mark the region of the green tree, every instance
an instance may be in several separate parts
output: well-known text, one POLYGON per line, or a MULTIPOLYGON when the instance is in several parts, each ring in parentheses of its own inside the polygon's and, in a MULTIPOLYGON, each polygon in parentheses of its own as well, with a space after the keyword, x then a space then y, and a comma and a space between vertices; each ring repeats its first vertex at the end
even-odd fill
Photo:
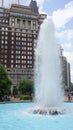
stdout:
POLYGON ((2 100, 2 98, 4 95, 9 93, 10 91, 11 81, 8 77, 7 73, 4 67, 2 67, 4 66, 0 64, 0 100, 2 100))
POLYGON ((71 83, 69 90, 72 91, 73 91, 73 83, 71 83))
POLYGON ((34 91, 33 86, 33 82, 32 81, 28 79, 23 79, 25 80, 21 80, 19 83, 19 91, 23 94, 29 94, 33 93, 33 89, 34 91))

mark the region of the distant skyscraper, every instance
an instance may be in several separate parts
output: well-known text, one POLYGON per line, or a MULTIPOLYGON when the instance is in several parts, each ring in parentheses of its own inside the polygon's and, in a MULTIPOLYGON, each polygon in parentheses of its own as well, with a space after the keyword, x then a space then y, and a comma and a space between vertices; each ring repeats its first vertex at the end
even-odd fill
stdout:
POLYGON ((67 59, 64 55, 63 57, 63 50, 61 46, 60 48, 60 58, 61 62, 62 74, 62 80, 64 87, 65 90, 68 90, 71 84, 71 80, 70 71, 70 63, 68 63, 67 59))

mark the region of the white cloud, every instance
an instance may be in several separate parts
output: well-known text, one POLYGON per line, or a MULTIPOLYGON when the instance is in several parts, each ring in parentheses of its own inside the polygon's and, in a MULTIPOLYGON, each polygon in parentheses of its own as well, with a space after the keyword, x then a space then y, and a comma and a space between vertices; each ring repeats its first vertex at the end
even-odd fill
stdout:
MULTIPOLYGON (((13 0, 15 1, 11 0, 4 0, 4 7, 10 7, 12 3, 18 3, 18 0, 13 0)), ((0 0, 0 7, 2 4, 2 0, 0 0)))
POLYGON ((63 54, 64 52, 64 57, 65 55, 67 59, 70 64, 71 68, 71 80, 73 83, 73 29, 68 29, 66 30, 61 30, 58 32, 57 30, 56 35, 56 36, 58 39, 58 40, 62 46, 64 50, 63 54))
POLYGON ((65 30, 58 32, 56 32, 56 36, 59 38, 62 37, 60 38, 65 37, 69 40, 73 39, 73 29, 68 29, 66 30, 65 28, 65 30))
POLYGON ((42 13, 43 11, 44 1, 46 0, 37 0, 37 3, 39 7, 39 12, 42 13))
POLYGON ((73 1, 69 2, 69 3, 65 5, 64 9, 58 9, 58 10, 53 12, 52 18, 55 24, 55 26, 59 28, 62 27, 67 23, 73 18, 73 1))
POLYGON ((37 0, 37 2, 39 5, 44 3, 45 0, 37 0))
POLYGON ((69 44, 73 44, 73 29, 68 29, 66 30, 60 31, 56 31, 56 36, 62 44, 68 43, 69 44))
POLYGON ((73 47, 72 43, 66 43, 62 44, 62 46, 65 50, 70 49, 72 49, 73 47))
POLYGON ((64 54, 67 58, 69 62, 73 64, 73 52, 65 51, 64 50, 64 54))

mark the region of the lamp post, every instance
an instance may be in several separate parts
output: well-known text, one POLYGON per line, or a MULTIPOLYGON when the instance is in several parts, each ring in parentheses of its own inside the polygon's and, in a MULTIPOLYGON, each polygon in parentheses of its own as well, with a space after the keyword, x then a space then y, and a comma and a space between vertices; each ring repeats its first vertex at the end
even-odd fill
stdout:
POLYGON ((2 8, 4 4, 4 0, 2 0, 2 8))
POLYGON ((19 0, 18 1, 18 6, 20 2, 19 1, 19 0))

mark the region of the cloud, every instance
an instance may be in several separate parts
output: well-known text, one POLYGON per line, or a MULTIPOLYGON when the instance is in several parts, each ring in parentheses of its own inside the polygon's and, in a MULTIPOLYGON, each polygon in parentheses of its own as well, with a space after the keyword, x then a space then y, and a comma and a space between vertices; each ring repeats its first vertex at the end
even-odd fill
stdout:
POLYGON ((72 43, 64 43, 63 45, 62 43, 62 48, 63 46, 64 50, 68 50, 73 48, 73 47, 72 43))
POLYGON ((66 30, 56 31, 56 36, 58 40, 59 38, 59 41, 63 44, 67 43, 70 44, 71 43, 72 45, 73 41, 73 29, 64 29, 66 30))
MULTIPOLYGON (((13 0, 15 1, 11 0, 4 0, 4 7, 10 7, 13 2, 14 4, 19 2, 17 1, 19 0, 13 0)), ((2 6, 2 0, 0 0, 0 6, 2 6)))
POLYGON ((37 3, 39 7, 39 12, 42 13, 43 13, 43 9, 45 0, 37 0, 37 3))
POLYGON ((67 57, 68 61, 72 63, 73 65, 73 52, 65 51, 64 50, 64 55, 67 57))
POLYGON ((55 25, 57 28, 64 27, 64 25, 68 23, 73 17, 73 1, 69 2, 69 3, 65 5, 63 9, 59 9, 53 12, 52 16, 53 22, 54 20, 55 25))

